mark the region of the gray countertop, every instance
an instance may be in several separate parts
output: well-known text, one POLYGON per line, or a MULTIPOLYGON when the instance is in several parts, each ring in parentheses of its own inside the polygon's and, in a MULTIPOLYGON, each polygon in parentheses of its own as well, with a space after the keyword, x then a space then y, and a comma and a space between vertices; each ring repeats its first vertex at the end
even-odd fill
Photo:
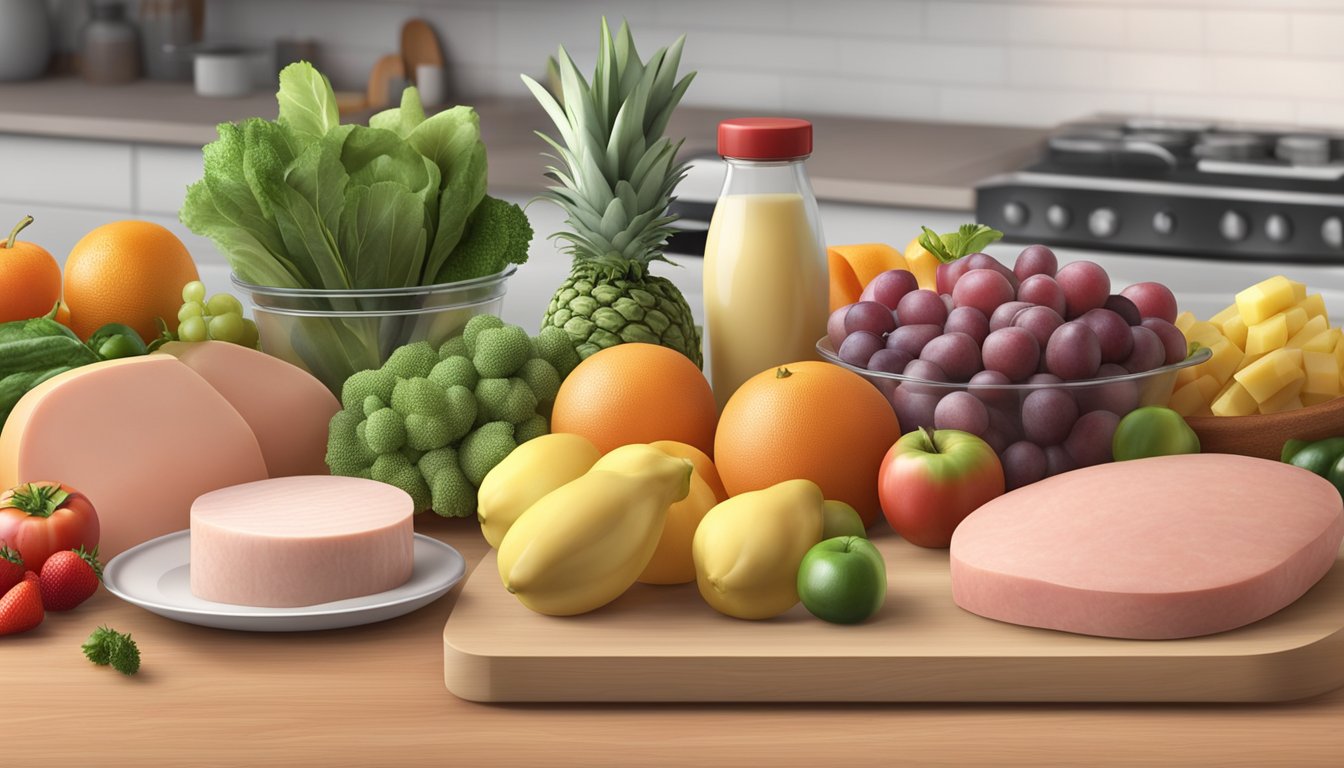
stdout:
MULTIPOLYGON (((807 163, 817 197, 825 200, 921 208, 968 210, 973 207, 973 185, 977 180, 1018 166, 1036 150, 1045 132, 1041 129, 806 115, 815 122, 815 153, 807 163)), ((215 124, 255 116, 273 118, 277 112, 274 97, 268 89, 244 98, 217 99, 197 97, 189 84, 143 81, 121 86, 93 86, 75 78, 54 78, 30 82, 0 84, 0 133, 199 147, 215 138, 215 124)), ((531 194, 546 184, 542 174, 544 144, 532 132, 551 128, 541 108, 529 99, 479 101, 476 105, 489 151, 491 189, 531 194)), ((677 110, 668 132, 686 137, 686 154, 713 154, 717 122, 743 114, 727 110, 686 107, 677 110)))

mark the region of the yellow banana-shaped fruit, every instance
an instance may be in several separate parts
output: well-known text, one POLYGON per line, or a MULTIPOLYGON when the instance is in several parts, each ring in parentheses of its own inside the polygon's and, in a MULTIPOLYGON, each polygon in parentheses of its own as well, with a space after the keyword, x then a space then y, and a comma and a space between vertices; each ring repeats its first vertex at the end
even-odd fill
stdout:
POLYGON ((601 453, 587 438, 576 434, 557 433, 539 436, 520 445, 484 477, 478 491, 478 518, 485 538, 491 547, 498 548, 505 534, 523 512, 548 493, 581 476, 597 462, 601 453))
POLYGON ((708 604, 726 615, 744 619, 762 619, 779 615, 798 603, 797 578, 799 566, 807 551, 821 540, 824 517, 824 497, 819 487, 809 480, 789 480, 762 490, 739 494, 719 504, 709 511, 696 530, 692 547, 698 589, 708 604))
POLYGON ((559 616, 585 613, 609 603, 628 589, 648 564, 661 536, 669 506, 687 496, 693 464, 646 445, 626 445, 603 456, 587 473, 547 494, 531 506, 511 526, 498 547, 498 571, 505 587, 529 608, 540 613, 559 616))

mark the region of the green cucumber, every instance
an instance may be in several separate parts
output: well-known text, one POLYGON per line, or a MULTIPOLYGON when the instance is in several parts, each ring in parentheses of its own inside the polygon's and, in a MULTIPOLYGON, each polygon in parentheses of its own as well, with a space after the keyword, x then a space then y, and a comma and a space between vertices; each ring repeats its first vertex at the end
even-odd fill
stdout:
POLYGON ((0 343, 0 378, 16 373, 31 371, 44 371, 59 366, 75 366, 98 362, 98 356, 77 339, 63 336, 44 336, 35 338, 26 338, 0 343))

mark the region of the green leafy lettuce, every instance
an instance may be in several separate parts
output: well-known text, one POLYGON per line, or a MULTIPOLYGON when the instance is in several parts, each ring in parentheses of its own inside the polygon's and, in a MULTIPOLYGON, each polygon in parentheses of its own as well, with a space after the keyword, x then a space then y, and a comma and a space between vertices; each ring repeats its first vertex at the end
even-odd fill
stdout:
MULTIPOLYGON (((219 139, 204 147, 204 177, 190 187, 179 217, 191 231, 211 239, 222 250, 239 280, 267 287, 336 290, 384 289, 438 284, 489 276, 526 261, 532 231, 520 207, 486 196, 487 161, 477 113, 462 105, 427 117, 414 87, 405 90, 400 106, 372 116, 368 126, 341 125, 330 82, 307 62, 288 65, 279 77, 278 120, 252 119, 218 126, 219 139)), ((311 369, 337 390, 341 374, 379 365, 395 335, 348 320, 340 327, 317 328, 307 322, 292 341, 311 369)), ((353 312, 378 309, 347 297, 304 309, 353 312)))

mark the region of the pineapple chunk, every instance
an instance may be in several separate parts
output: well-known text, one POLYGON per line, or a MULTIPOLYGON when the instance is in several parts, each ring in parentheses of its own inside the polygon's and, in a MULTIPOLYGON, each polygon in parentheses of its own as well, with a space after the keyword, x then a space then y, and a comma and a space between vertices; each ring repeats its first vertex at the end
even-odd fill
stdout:
POLYGON ((1297 284, 1281 275, 1277 275, 1240 291, 1235 296, 1235 302, 1240 316, 1248 327, 1261 322, 1280 312, 1293 306, 1305 296, 1305 286, 1302 286, 1302 297, 1298 296, 1297 284))
POLYGON ((1305 284, 1297 281, 1290 281, 1294 298, 1294 305, 1303 302, 1307 296, 1305 284))
POLYGON ((1202 369, 1206 368, 1208 363, 1201 363, 1201 364, 1180 369, 1175 376, 1173 387, 1173 391, 1195 381, 1200 375, 1202 369))
POLYGON ((1221 327, 1224 336, 1231 342, 1244 350, 1247 342, 1248 327, 1239 315, 1235 315, 1224 323, 1221 327))
POLYGON ((1242 385, 1234 379, 1228 383, 1211 405, 1211 412, 1217 416, 1241 416, 1253 414, 1258 411, 1258 404, 1242 385))
MULTIPOLYGON (((1328 330, 1328 321, 1323 315, 1317 315, 1309 319, 1297 333, 1291 335, 1287 342, 1287 347, 1305 348, 1306 344, 1317 336, 1328 330)), ((1323 351, 1334 351, 1331 349, 1323 351)))
POLYGON ((1305 382, 1302 389, 1303 395, 1326 395, 1333 397, 1340 394, 1340 386, 1341 380, 1340 369, 1333 353, 1309 351, 1303 351, 1303 366, 1305 373, 1305 382))
POLYGON ((1226 339, 1222 339, 1210 346, 1212 357, 1205 363, 1196 367, 1202 369, 1201 373, 1211 375, 1221 388, 1242 366, 1244 355, 1239 348, 1226 339))
POLYGON ((1333 400, 1338 395, 1327 395, 1308 393, 1304 391, 1300 396, 1304 407, 1309 407, 1333 400))
POLYGON ((1323 296, 1320 293, 1312 294, 1299 301, 1296 306, 1300 307, 1307 313, 1308 317, 1327 317, 1323 296))
POLYGON ((1300 409, 1304 406, 1304 402, 1299 393, 1285 393, 1289 396, 1277 395, 1259 406, 1259 413, 1264 414, 1271 414, 1300 409))
POLYGON ((1234 316, 1239 316, 1237 305, 1233 303, 1210 317, 1208 322, 1221 326, 1234 316))
POLYGON ((1299 349, 1281 349, 1271 351, 1236 373, 1233 377, 1257 403, 1262 403, 1281 391, 1284 387, 1306 377, 1302 367, 1303 352, 1299 349))
POLYGON ((1210 415, 1210 404, 1218 394, 1222 387, 1212 376, 1204 375, 1186 385, 1174 390, 1167 406, 1184 416, 1210 415))
POLYGON ((1176 318, 1174 323, 1176 327, 1184 333, 1188 330, 1191 325, 1196 322, 1196 318, 1192 312, 1187 310, 1179 313, 1176 318))
POLYGON ((1195 321, 1188 330, 1183 331, 1188 342, 1194 341, 1209 347, 1224 336, 1223 332, 1213 323, 1206 321, 1195 321))
POLYGON ((1334 352, 1338 344, 1341 337, 1341 330, 1338 328, 1328 328, 1318 334, 1302 345, 1302 349, 1311 351, 1322 352, 1334 352))
POLYGON ((1285 310, 1282 314, 1284 315, 1289 337, 1290 338, 1300 331, 1304 327, 1308 320, 1308 316, 1305 309, 1295 306, 1285 310))
POLYGON ((1288 320, 1284 313, 1279 313, 1249 326, 1246 342, 1244 349, 1247 355, 1259 355, 1283 347, 1289 339, 1288 320))

